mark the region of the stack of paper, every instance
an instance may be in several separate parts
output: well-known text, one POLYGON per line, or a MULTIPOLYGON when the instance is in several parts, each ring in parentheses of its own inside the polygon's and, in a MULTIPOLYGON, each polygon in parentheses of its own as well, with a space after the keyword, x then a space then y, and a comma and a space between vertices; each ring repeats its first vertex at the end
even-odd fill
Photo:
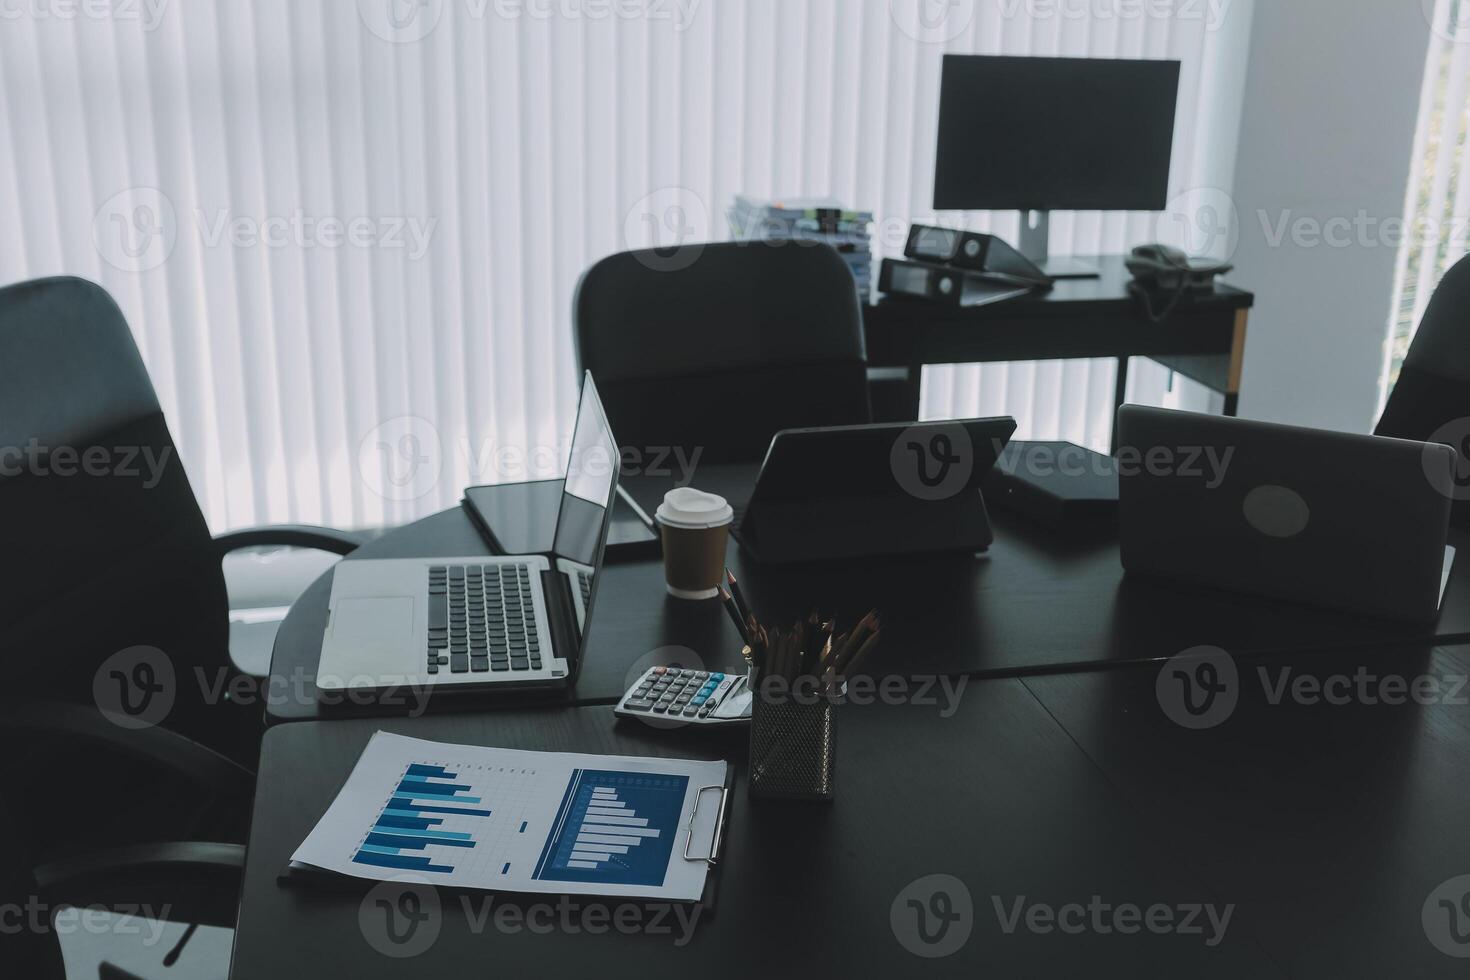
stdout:
POLYGON ((872 286, 871 212, 844 209, 836 200, 829 198, 792 198, 772 201, 739 194, 727 215, 736 240, 805 239, 825 242, 837 249, 853 273, 860 301, 867 302, 872 286))

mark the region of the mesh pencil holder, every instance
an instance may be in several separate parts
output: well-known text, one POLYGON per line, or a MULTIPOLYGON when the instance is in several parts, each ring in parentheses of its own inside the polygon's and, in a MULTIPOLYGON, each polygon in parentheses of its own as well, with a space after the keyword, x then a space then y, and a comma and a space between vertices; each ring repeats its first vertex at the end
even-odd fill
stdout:
POLYGON ((758 690, 752 698, 751 711, 748 793, 751 797, 794 800, 832 801, 835 760, 835 715, 833 702, 827 697, 796 697, 789 692, 764 696, 758 690))

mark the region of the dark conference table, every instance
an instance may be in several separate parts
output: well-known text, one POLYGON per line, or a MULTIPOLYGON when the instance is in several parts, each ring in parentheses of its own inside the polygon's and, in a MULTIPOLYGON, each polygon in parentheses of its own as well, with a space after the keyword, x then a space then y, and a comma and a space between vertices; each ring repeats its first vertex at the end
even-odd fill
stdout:
POLYGON ((1176 724, 1157 683, 1175 665, 1131 665, 1113 671, 971 681, 946 705, 884 704, 839 707, 836 799, 830 806, 753 801, 744 794, 744 734, 661 730, 614 720, 608 707, 526 709, 381 720, 372 718, 276 726, 264 741, 231 975, 241 980, 295 976, 399 977, 491 972, 515 976, 813 975, 1317 977, 1462 976, 1470 939, 1451 913, 1470 897, 1470 790, 1470 713, 1464 688, 1470 649, 1409 647, 1233 659, 1232 706, 1198 731, 1176 724), (646 917, 647 929, 588 933, 586 905, 558 912, 555 898, 493 896, 526 918, 484 918, 485 894, 438 894, 434 941, 409 960, 387 956, 366 883, 280 884, 277 875, 333 796, 373 732, 380 729, 436 740, 535 749, 728 758, 738 771, 715 905, 689 928, 646 917), (910 900, 955 918, 942 936, 929 919, 927 946, 910 900), (1342 700, 1343 683, 1373 695, 1342 700))
MULTIPOLYGON (((574 690, 538 707, 503 699, 437 697, 415 718, 403 706, 325 707, 309 696, 275 704, 263 745, 232 974, 244 978, 296 975, 413 976, 473 969, 618 977, 705 971, 717 976, 921 972, 945 976, 1158 975, 1217 976, 1461 976, 1470 945, 1470 797, 1470 648, 1435 641, 1433 631, 1122 575, 1112 536, 1070 542, 1000 513, 990 555, 776 570, 732 560, 758 609, 784 618, 839 599, 883 605, 886 644, 869 671, 879 678, 943 674, 946 684, 898 687, 896 697, 838 708, 836 801, 829 806, 750 801, 744 792, 745 732, 666 731, 614 719, 608 706, 643 663, 676 657, 719 666, 736 662, 735 636, 717 603, 684 603, 665 596, 658 561, 611 565, 605 573, 582 674, 574 690), (587 905, 560 912, 554 898, 440 894, 435 942, 409 961, 386 955, 362 883, 279 884, 278 876, 377 729, 450 742, 521 748, 729 759, 738 774, 715 906, 694 925, 588 933, 587 905), (1224 684, 1203 717, 1180 724, 1181 672, 1224 684), (1204 643, 1225 648, 1208 678, 1172 656, 1204 643), (483 917, 486 900, 542 916, 505 927, 483 917), (920 924, 916 908, 959 915, 948 933, 920 924), (1176 925, 1123 932, 1151 910, 1176 925)), ((477 532, 457 508, 390 533, 355 557, 486 553, 477 532)), ((274 672, 314 672, 331 576, 305 593, 280 630, 274 672)), ((1470 638, 1470 575, 1455 572, 1437 633, 1470 638)), ((702 472, 697 482, 720 491, 718 472, 702 472)))
MULTIPOLYGON (((922 971, 945 976, 1062 976, 1079 968, 1147 963, 1168 976, 1279 976, 1252 937, 1227 924, 1223 941, 1207 946, 1208 934, 1062 935, 1029 930, 1023 921, 1007 934, 993 904, 1086 902, 1097 892, 1112 903, 1203 905, 1217 898, 1158 848, 1153 830, 1126 804, 1019 681, 1004 680, 967 687, 949 718, 932 706, 874 705, 841 710, 835 800, 830 806, 749 800, 745 791, 743 735, 658 731, 637 722, 616 723, 608 707, 518 710, 379 721, 369 719, 277 726, 265 736, 231 975, 239 980, 293 976, 374 977, 483 975, 572 977, 900 976, 922 971), (372 733, 380 728, 427 739, 533 749, 728 758, 737 770, 714 909, 687 931, 670 918, 645 920, 649 931, 588 934, 583 903, 570 916, 541 912, 552 934, 496 925, 480 916, 485 894, 439 895, 439 935, 431 947, 408 960, 382 955, 376 918, 359 918, 370 886, 351 883, 320 887, 278 884, 278 874, 330 801, 372 733), (950 909, 970 910, 945 938, 959 947, 944 959, 921 960, 903 942, 919 945, 916 916, 899 900, 914 883, 940 873, 962 881, 968 898, 950 884, 950 909)), ((494 897, 532 917, 531 905, 555 905, 556 897, 494 897)))
MULTIPOLYGON (((869 670, 874 675, 987 677, 1092 669, 1160 660, 1203 643, 1246 654, 1470 640, 1470 571, 1456 565, 1437 626, 1415 626, 1123 573, 1115 534, 1074 541, 992 508, 996 542, 985 556, 957 555, 774 568, 747 562, 732 541, 728 558, 755 609, 767 620, 796 620, 815 607, 848 623, 876 605, 884 616, 884 642, 869 670)), ((691 602, 666 596, 660 561, 607 565, 600 585, 583 663, 573 691, 541 699, 562 704, 613 704, 644 669, 660 661, 722 669, 741 665, 738 640, 718 602, 691 602)), ((274 649, 266 715, 270 723, 427 711, 450 711, 526 703, 526 697, 452 695, 424 698, 406 695, 392 703, 341 703, 342 694, 325 700, 314 689, 331 576, 330 570, 300 597, 280 627, 274 649)), ((459 507, 399 528, 360 548, 345 560, 488 554, 485 542, 459 507)), ((707 467, 697 473, 695 484, 737 498, 754 479, 752 467, 707 467)), ((628 482, 645 506, 661 495, 660 484, 647 478, 628 482)))

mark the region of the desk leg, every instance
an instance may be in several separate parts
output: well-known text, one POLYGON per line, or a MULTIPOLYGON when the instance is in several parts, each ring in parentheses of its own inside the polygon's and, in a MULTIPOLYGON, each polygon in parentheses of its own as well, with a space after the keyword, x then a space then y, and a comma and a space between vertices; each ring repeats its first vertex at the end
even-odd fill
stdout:
POLYGON ((1236 312, 1226 391, 1224 395, 1224 415, 1234 417, 1238 412, 1238 400, 1241 383, 1244 353, 1247 333, 1248 310, 1243 309, 1236 312))
POLYGON ((1115 383, 1112 448, 1112 453, 1116 454, 1118 447, 1117 426, 1116 428, 1117 410, 1125 403, 1130 360, 1130 356, 1121 356, 1116 359, 1117 365, 1115 383))

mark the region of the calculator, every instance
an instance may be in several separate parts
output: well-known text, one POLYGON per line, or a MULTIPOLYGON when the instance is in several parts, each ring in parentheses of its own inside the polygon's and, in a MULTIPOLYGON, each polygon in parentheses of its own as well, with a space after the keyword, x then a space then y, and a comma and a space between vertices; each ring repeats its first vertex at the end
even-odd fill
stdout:
POLYGON ((688 669, 672 666, 656 666, 648 669, 624 695, 614 710, 616 716, 670 724, 714 726, 749 723, 751 695, 746 674, 688 669))

